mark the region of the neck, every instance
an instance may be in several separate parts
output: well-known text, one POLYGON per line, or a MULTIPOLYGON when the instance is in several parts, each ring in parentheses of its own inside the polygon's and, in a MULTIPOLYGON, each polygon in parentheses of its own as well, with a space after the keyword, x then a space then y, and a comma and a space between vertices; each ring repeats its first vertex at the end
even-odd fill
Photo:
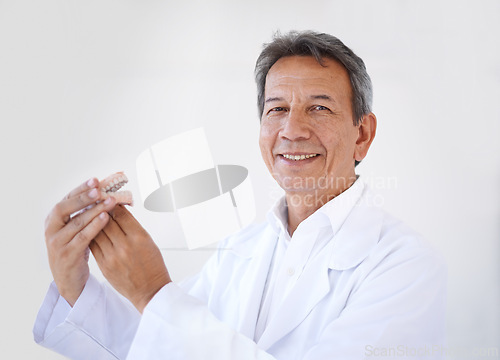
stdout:
POLYGON ((302 191, 286 192, 285 198, 286 197, 288 212, 288 231, 290 236, 292 236, 294 232, 302 221, 303 221, 315 212, 325 204, 349 188, 354 183, 355 179, 354 177, 345 187, 337 189, 328 189, 329 191, 320 192, 316 189, 311 191, 302 192, 302 191))

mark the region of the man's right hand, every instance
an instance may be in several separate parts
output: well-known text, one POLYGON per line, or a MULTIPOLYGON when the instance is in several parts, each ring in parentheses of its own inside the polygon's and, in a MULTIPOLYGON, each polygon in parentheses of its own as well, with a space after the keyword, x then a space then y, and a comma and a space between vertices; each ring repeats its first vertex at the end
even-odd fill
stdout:
POLYGON ((89 244, 106 225, 109 219, 108 211, 112 210, 117 202, 111 196, 98 204, 72 217, 71 215, 94 204, 102 199, 103 195, 99 187, 99 182, 96 178, 92 178, 72 191, 52 209, 45 222, 45 238, 48 251, 49 264, 60 295, 72 306, 73 306, 83 290, 89 276, 88 260, 89 256, 89 244))

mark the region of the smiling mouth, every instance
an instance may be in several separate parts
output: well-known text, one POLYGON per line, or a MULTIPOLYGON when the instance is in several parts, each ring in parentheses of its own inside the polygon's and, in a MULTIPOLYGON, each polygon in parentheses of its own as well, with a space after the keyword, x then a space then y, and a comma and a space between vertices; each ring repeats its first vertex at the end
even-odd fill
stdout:
POLYGON ((297 161, 309 159, 315 157, 319 155, 320 154, 302 154, 298 155, 288 154, 279 154, 283 157, 290 160, 297 161))

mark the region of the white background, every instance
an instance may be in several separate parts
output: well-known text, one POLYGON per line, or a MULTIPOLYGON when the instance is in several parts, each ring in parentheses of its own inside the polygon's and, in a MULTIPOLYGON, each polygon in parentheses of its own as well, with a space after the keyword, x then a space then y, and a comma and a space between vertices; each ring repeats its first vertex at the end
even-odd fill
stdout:
POLYGON ((135 178, 135 159, 144 149, 170 135, 201 126, 205 128, 216 164, 239 164, 249 168, 256 195, 259 222, 279 194, 262 163, 258 148, 258 123, 253 68, 263 42, 270 40, 274 30, 311 29, 335 34, 364 59, 375 86, 374 109, 379 121, 378 133, 370 153, 358 170, 379 192, 386 208, 426 236, 445 256, 449 265, 448 335, 450 348, 460 347, 460 354, 471 353, 481 347, 500 347, 500 186, 500 39, 500 1, 407 1, 403 0, 361 1, 134 1, 88 0, 0 1, 0 139, 2 207, 0 339, 1 359, 54 359, 61 358, 33 343, 31 328, 51 277, 46 258, 42 224, 50 208, 72 188, 93 175, 101 178, 114 171, 125 170, 131 179, 129 186, 139 203, 133 211, 164 250, 171 274, 176 280, 196 272, 210 252, 206 251, 183 251, 182 231, 175 215, 150 213, 141 208, 135 178))

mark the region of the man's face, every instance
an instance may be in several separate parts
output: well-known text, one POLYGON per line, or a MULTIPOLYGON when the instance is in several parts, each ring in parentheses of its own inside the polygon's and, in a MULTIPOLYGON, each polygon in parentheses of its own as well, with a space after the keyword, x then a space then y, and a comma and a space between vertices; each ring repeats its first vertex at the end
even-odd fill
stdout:
POLYGON ((293 56, 280 59, 272 66, 266 78, 264 111, 261 118, 260 147, 264 162, 275 179, 288 195, 305 192, 317 196, 326 196, 330 198, 345 190, 354 180, 355 145, 358 138, 358 127, 353 125, 353 115, 351 103, 351 87, 348 74, 344 67, 336 61, 324 58, 324 68, 312 57, 293 56))

